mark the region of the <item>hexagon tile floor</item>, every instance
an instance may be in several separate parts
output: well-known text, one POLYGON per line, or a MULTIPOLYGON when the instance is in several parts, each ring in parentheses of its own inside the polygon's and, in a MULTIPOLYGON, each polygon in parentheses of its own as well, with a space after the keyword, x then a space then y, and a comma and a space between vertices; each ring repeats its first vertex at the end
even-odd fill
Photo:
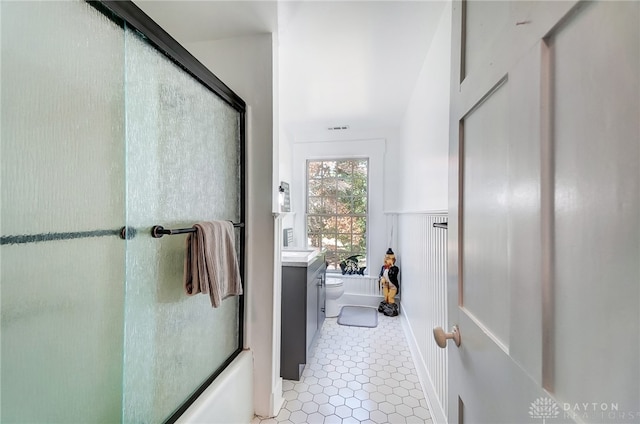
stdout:
POLYGON ((302 424, 365 423, 369 424, 432 423, 430 414, 401 325, 400 317, 388 317, 380 314, 377 328, 352 327, 339 325, 336 318, 327 318, 312 349, 312 356, 305 368, 300 381, 284 380, 283 385, 285 403, 277 417, 266 419, 254 418, 251 424, 274 424, 287 423, 302 424))

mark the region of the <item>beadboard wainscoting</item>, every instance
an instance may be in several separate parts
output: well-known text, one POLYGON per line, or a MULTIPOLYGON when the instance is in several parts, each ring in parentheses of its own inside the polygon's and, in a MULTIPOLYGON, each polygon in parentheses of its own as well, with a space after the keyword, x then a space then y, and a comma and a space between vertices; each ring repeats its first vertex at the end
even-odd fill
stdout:
POLYGON ((447 361, 446 350, 438 347, 434 340, 432 331, 434 327, 447 328, 447 296, 446 292, 447 274, 447 229, 433 227, 434 223, 447 222, 447 213, 442 211, 395 213, 387 213, 387 231, 391 246, 395 251, 400 272, 401 291, 402 299, 401 305, 403 322, 407 340, 413 355, 418 373, 427 398, 434 422, 446 422, 447 400, 447 361))

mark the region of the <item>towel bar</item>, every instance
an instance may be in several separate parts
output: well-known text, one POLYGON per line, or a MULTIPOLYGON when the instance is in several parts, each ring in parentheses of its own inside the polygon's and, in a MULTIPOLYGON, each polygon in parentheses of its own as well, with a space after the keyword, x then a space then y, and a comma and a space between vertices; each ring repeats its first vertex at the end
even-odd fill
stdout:
MULTIPOLYGON (((170 229, 166 229, 162 226, 158 225, 154 225, 151 230, 151 234, 153 238, 160 238, 164 235, 172 235, 189 233, 193 233, 197 230, 194 228, 170 229)), ((233 223, 233 227, 243 227, 246 225, 243 223, 233 223)))
POLYGON ((433 227, 437 228, 448 229, 448 227, 447 222, 441 222, 443 223, 435 222, 437 223, 433 223, 433 227))
POLYGON ((54 241, 87 238, 109 236, 115 235, 125 240, 129 240, 135 237, 136 233, 136 229, 132 227, 126 227, 126 226, 119 229, 111 230, 104 230, 82 231, 76 232, 54 233, 30 234, 2 236, 0 238, 0 245, 24 244, 28 243, 54 241))

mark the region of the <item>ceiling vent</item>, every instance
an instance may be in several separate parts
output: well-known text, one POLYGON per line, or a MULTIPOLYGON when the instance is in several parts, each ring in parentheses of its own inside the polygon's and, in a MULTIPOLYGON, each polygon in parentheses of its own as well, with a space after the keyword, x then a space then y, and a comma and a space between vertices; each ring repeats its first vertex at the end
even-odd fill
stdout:
POLYGON ((346 126, 338 126, 328 127, 328 130, 332 131, 337 130, 345 130, 349 129, 349 126, 345 125, 346 126))

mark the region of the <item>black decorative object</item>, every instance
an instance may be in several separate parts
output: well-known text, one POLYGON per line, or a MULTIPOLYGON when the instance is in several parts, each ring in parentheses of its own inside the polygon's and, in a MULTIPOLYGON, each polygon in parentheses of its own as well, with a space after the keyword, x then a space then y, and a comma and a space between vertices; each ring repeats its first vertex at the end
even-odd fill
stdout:
POLYGON ((366 267, 359 267, 358 264, 359 263, 358 258, 361 255, 353 255, 340 262, 339 266, 340 266, 343 275, 364 275, 364 270, 365 272, 366 267))
POLYGON ((290 185, 286 182, 282 181, 280 184, 279 189, 281 209, 281 212, 290 212, 290 185))

